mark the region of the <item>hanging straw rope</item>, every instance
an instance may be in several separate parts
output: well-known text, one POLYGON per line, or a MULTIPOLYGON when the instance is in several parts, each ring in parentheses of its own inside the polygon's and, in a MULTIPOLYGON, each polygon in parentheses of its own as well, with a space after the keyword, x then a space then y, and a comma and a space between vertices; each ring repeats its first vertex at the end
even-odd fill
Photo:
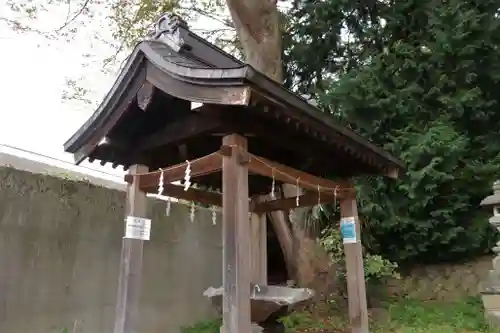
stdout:
MULTIPOLYGON (((291 175, 270 164, 264 159, 252 154, 248 153, 250 160, 254 159, 258 161, 270 169, 272 174, 278 173, 284 176, 290 180, 290 184, 296 183, 296 186, 299 187, 302 185, 302 187, 317 188, 323 193, 328 192, 332 193, 335 197, 339 192, 352 192, 354 189, 351 187, 342 188, 338 186, 334 187, 330 187, 320 186, 316 184, 311 183, 297 177, 291 175)), ((187 163, 183 163, 177 165, 165 168, 162 168, 156 171, 148 172, 144 173, 128 174, 133 177, 158 174, 178 169, 185 169, 188 165, 187 163)), ((214 155, 225 156, 219 151, 207 155, 188 162, 190 163, 192 169, 194 164, 198 163, 214 155)), ((228 147, 242 148, 238 146, 230 146, 228 147)), ((274 176, 273 179, 274 182, 274 176)))
MULTIPOLYGON (((157 170, 149 172, 142 173, 128 174, 127 175, 132 177, 159 174, 162 172, 166 172, 178 169, 184 169, 187 167, 188 163, 183 163, 165 168, 161 168, 157 170)), ((220 152, 215 152, 208 155, 189 161, 189 165, 190 163, 192 169, 192 165, 215 155, 220 155, 220 152)))

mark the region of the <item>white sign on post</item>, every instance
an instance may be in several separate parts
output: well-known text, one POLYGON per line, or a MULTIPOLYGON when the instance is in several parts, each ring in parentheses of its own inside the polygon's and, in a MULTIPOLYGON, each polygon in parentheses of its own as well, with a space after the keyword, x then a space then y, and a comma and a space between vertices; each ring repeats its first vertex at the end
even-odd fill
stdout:
POLYGON ((151 221, 150 219, 131 216, 127 216, 126 219, 125 237, 123 238, 133 239, 146 240, 150 240, 151 225, 151 221))
POLYGON ((350 244, 355 243, 357 242, 356 227, 355 218, 353 217, 345 217, 343 218, 342 218, 340 223, 341 231, 343 238, 343 243, 346 244, 350 244))

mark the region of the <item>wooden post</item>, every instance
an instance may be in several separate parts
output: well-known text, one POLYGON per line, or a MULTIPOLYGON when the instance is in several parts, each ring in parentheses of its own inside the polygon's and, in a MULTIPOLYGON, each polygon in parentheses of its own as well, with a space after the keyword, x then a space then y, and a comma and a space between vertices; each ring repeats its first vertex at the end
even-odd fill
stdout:
MULTIPOLYGON (((122 247, 116 311, 114 329, 114 333, 133 333, 137 332, 138 316, 138 307, 142 275, 143 240, 123 238, 122 243, 122 247)), ((146 194, 140 190, 137 178, 127 186, 126 202, 125 211, 127 216, 146 217, 147 211, 147 199, 146 194)), ((148 172, 148 167, 140 165, 135 165, 130 167, 129 174, 148 172)))
POLYGON ((356 239, 358 240, 354 243, 344 243, 344 247, 347 275, 347 283, 349 310, 349 318, 351 329, 351 333, 368 333, 369 329, 367 304, 363 260, 362 247, 360 239, 360 234, 361 230, 359 222, 356 199, 345 199, 340 201, 340 208, 341 218, 346 218, 353 217, 355 221, 356 239))
POLYGON ((250 306, 250 250, 250 234, 248 188, 248 167, 242 157, 247 149, 247 140, 243 137, 233 134, 223 137, 223 145, 233 147, 232 156, 223 156, 222 176, 223 198, 223 324, 221 332, 226 333, 250 333, 251 329, 250 306))
POLYGON ((252 214, 250 223, 251 223, 252 234, 251 245, 252 277, 252 282, 261 285, 267 285, 267 235, 266 214, 252 214))

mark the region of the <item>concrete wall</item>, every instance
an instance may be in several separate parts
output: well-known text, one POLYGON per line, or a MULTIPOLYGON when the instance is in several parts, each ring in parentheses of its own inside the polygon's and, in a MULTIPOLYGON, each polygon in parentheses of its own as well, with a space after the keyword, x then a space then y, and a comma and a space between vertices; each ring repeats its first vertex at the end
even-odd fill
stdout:
MULTIPOLYGON (((103 188, 84 183, 0 167, 0 333, 43 333, 60 332, 63 327, 74 333, 110 333, 113 325, 124 214, 123 207, 124 195, 122 191, 103 188)), ((151 215, 153 222, 151 241, 146 242, 144 250, 143 284, 140 308, 140 333, 175 333, 182 326, 194 323, 206 317, 214 315, 212 306, 201 294, 207 286, 219 286, 221 282, 221 266, 222 254, 220 224, 212 225, 210 211, 197 209, 194 224, 188 220, 189 207, 178 204, 172 205, 171 217, 165 217, 165 203, 151 199, 151 215)))
POLYGON ((469 262, 458 264, 450 264, 432 265, 417 267, 401 279, 389 281, 388 286, 389 292, 392 296, 401 297, 407 297, 425 300, 445 300, 450 301, 457 300, 466 296, 475 296, 479 295, 479 286, 482 280, 488 275, 488 271, 492 268, 492 256, 484 256, 469 262))
MULTIPOLYGON (((72 333, 110 333, 113 325, 124 214, 123 207, 124 199, 123 184, 97 180, 97 183, 108 188, 98 187, 86 182, 78 182, 47 175, 31 173, 1 166, 6 157, 0 154, 0 333, 59 333, 64 326, 72 333)), ((145 243, 142 297, 140 307, 141 333, 177 333, 181 327, 214 315, 214 308, 201 294, 209 286, 219 286, 221 282, 222 247, 221 242, 221 216, 216 226, 212 225, 211 212, 197 207, 194 224, 189 221, 189 207, 179 204, 173 204, 170 218, 165 216, 165 202, 150 200, 150 206, 153 223, 152 240, 145 243)), ((418 268, 402 279, 386 284, 391 295, 424 299, 454 299, 469 295, 477 295, 479 283, 491 267, 491 257, 486 257, 464 264, 427 266, 418 268)), ((44 172, 73 178, 74 174, 22 159, 9 157, 7 164, 34 172, 44 172)))

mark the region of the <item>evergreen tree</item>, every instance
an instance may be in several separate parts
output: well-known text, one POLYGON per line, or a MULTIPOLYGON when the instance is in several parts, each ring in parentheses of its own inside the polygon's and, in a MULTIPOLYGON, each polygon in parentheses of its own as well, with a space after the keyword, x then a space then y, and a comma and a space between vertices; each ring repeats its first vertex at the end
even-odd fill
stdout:
POLYGON ((463 259, 489 250, 496 235, 487 222, 487 213, 481 211, 478 204, 491 190, 491 185, 500 172, 499 95, 496 91, 500 77, 500 20, 497 13, 500 1, 419 0, 409 1, 370 1, 359 4, 341 0, 319 2, 297 1, 294 12, 297 18, 291 21, 296 35, 289 39, 287 54, 293 57, 297 75, 289 77, 289 82, 299 82, 297 89, 312 90, 321 95, 323 106, 339 119, 402 159, 407 165, 407 172, 396 182, 373 178, 360 179, 360 207, 366 223, 364 244, 369 250, 404 264, 416 262, 434 262, 463 259), (327 17, 319 23, 298 19, 306 16, 327 17), (308 41, 306 50, 298 46, 303 40, 308 41), (349 24, 356 19, 358 24, 349 24))

